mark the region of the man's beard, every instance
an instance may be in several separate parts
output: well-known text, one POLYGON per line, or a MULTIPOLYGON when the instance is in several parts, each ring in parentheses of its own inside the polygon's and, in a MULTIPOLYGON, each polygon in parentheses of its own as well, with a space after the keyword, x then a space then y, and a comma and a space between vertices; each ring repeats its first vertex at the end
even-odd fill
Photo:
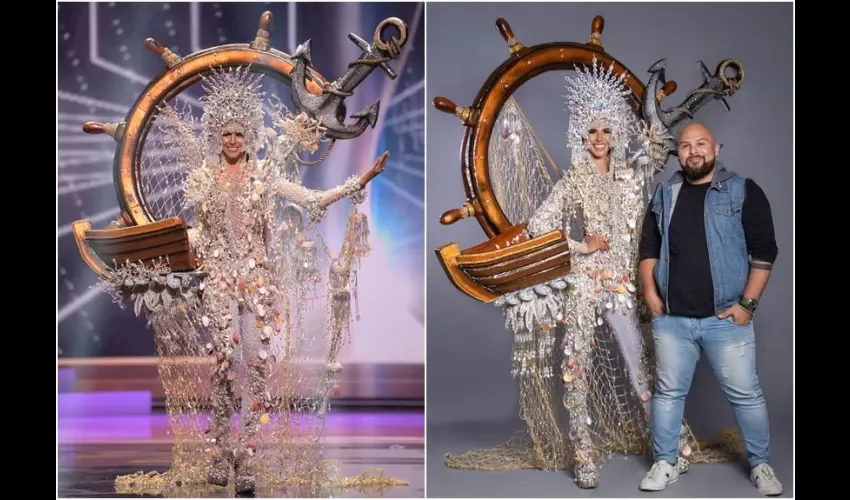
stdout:
POLYGON ((708 161, 703 157, 701 157, 703 161, 702 165, 698 167, 691 167, 687 160, 680 164, 682 168, 683 175, 689 180, 694 181, 701 179, 708 175, 715 167, 715 159, 708 161))

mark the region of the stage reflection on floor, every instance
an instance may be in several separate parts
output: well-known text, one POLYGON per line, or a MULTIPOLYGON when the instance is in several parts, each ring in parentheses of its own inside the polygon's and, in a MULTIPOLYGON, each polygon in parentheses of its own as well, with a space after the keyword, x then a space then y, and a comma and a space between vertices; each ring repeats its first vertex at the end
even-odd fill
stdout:
MULTIPOLYGON (((115 497, 137 496, 117 493, 114 481, 116 477, 141 471, 167 471, 171 462, 171 442, 167 417, 161 413, 134 416, 61 418, 58 427, 58 497, 115 497)), ((315 496, 358 497, 424 497, 424 415, 422 411, 390 411, 374 412, 338 410, 328 416, 325 434, 325 458, 338 461, 343 476, 356 476, 371 468, 379 469, 385 476, 405 480, 408 486, 366 491, 354 490, 318 491, 301 488, 257 488, 256 497, 300 497, 315 496)), ((174 497, 233 497, 233 489, 212 487, 192 488, 171 485, 159 496, 174 497)))

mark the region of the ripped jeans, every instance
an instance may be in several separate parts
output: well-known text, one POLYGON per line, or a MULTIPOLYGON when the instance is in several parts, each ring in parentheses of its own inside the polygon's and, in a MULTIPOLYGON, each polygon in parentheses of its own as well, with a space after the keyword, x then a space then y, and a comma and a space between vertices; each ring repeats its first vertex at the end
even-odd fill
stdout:
POLYGON ((657 367, 656 389, 652 401, 652 445, 655 458, 675 465, 677 459, 680 430, 684 414, 685 400, 690 388, 701 350, 705 352, 711 368, 734 412, 745 446, 750 467, 769 462, 769 422, 767 409, 756 371, 755 342, 753 323, 742 326, 736 325, 731 317, 722 319, 713 316, 701 319, 662 315, 652 319, 652 331, 657 367))

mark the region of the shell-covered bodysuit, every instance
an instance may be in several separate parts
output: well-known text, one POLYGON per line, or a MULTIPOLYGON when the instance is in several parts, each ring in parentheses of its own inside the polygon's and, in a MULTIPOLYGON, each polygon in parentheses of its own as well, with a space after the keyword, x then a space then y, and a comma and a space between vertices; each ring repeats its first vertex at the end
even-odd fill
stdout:
POLYGON ((241 397, 240 431, 237 452, 252 454, 256 444, 252 441, 261 417, 271 405, 265 385, 267 364, 278 354, 270 350, 271 339, 280 334, 287 312, 280 307, 286 296, 280 291, 292 284, 281 282, 282 247, 275 243, 281 236, 274 217, 277 203, 282 201, 309 208, 316 223, 328 203, 361 190, 356 177, 344 185, 325 192, 312 191, 285 179, 274 162, 284 160, 294 152, 294 143, 282 137, 277 146, 288 149, 269 161, 248 161, 233 176, 226 165, 206 165, 190 173, 185 198, 194 208, 196 224, 192 245, 207 274, 203 292, 204 314, 200 320, 212 331, 211 351, 218 361, 213 376, 213 400, 217 458, 221 458, 234 446, 230 441, 230 414, 234 397, 233 383, 237 378, 236 368, 241 364, 245 369, 241 397))
POLYGON ((188 226, 189 245, 198 265, 195 269, 172 269, 167 254, 185 250, 183 241, 154 250, 163 257, 146 261, 115 263, 100 284, 118 303, 129 297, 138 316, 144 310, 153 332, 173 443, 171 468, 163 473, 143 472, 117 477, 116 487, 120 493, 166 495, 175 487, 184 493, 202 488, 207 497, 209 484, 226 487, 235 471, 235 493, 246 494, 279 486, 306 488, 310 496, 351 486, 380 488, 405 482, 371 473, 346 478, 335 461, 324 456, 322 442, 331 395, 336 390, 342 368, 337 355, 348 336, 357 299, 357 275, 361 259, 369 253, 367 216, 356 209, 365 200, 364 176, 352 176, 341 186, 322 192, 301 186, 299 165, 317 165, 298 159, 301 152, 315 153, 327 129, 304 113, 293 116, 273 94, 265 107, 261 90, 262 75, 244 67, 212 68, 200 75, 205 93, 200 121, 189 106, 177 110, 170 101, 158 104, 145 140, 145 152, 161 161, 153 173, 143 160, 138 174, 178 179, 182 185, 163 188, 159 178, 152 188, 158 200, 180 189, 182 207, 167 206, 168 215, 181 218, 188 226), (347 196, 352 203, 340 251, 332 254, 316 225, 322 220, 328 206, 347 196), (239 413, 238 440, 231 431, 231 414, 239 413), (317 288, 323 269, 327 271, 326 297, 317 288), (324 298, 324 307, 318 312, 313 307, 324 298), (242 150, 224 147, 242 145, 242 150), (227 156, 239 158, 231 164, 227 156))
MULTIPOLYGON (((296 317, 304 307, 310 283, 314 282, 312 262, 300 262, 304 232, 287 226, 279 215, 282 207, 295 207, 298 213, 305 209, 312 225, 321 221, 328 206, 348 195, 356 203, 362 202, 363 188, 357 175, 349 178, 343 185, 327 191, 314 191, 299 185, 296 164, 298 152, 320 140, 320 128, 302 117, 291 117, 279 101, 270 108, 271 120, 280 131, 266 128, 260 90, 261 75, 252 75, 245 67, 206 75, 202 138, 195 138, 190 123, 169 106, 163 106, 158 117, 160 129, 169 130, 181 158, 189 167, 182 201, 187 212, 194 215, 194 225, 188 233, 192 250, 202 263, 200 270, 205 275, 198 324, 212 335, 206 351, 216 359, 212 375, 213 415, 209 450, 214 461, 208 479, 211 483, 226 486, 232 464, 236 466, 237 491, 253 491, 253 472, 250 460, 258 450, 257 432, 296 394, 282 394, 267 387, 269 372, 278 360, 291 367, 296 317), (234 123, 241 128, 245 155, 238 165, 228 165, 222 154, 222 138, 234 123), (240 413, 239 442, 232 441, 230 418, 235 409, 240 413), (264 152, 264 159, 258 160, 259 151, 264 152)), ((321 406, 328 395, 314 394, 321 406)), ((326 383, 320 381, 317 389, 321 394, 326 383)), ((335 356, 327 364, 337 366, 335 356)))
POLYGON ((514 375, 519 378, 522 413, 528 425, 538 464, 547 469, 573 464, 580 487, 595 487, 598 481, 598 467, 605 453, 640 450, 647 443, 646 424, 651 384, 642 334, 637 325, 637 246, 641 222, 653 176, 665 165, 667 154, 657 149, 664 131, 651 129, 637 120, 625 97, 629 93, 622 76, 615 75, 612 68, 602 68, 594 62, 592 69, 579 68, 569 82, 570 124, 568 143, 572 153, 571 168, 561 177, 527 222, 526 234, 532 238, 559 229, 567 235, 571 249, 571 272, 566 276, 507 295, 496 301, 497 306, 506 308, 507 324, 514 334, 514 375), (605 173, 595 164, 585 146, 591 128, 606 128, 610 133, 609 171, 605 173), (618 372, 597 349, 598 338, 616 337, 629 383, 615 387, 618 372), (548 379, 559 377, 563 385, 563 405, 569 418, 568 433, 561 432, 557 409, 544 407, 556 404, 548 379), (610 249, 586 254, 582 240, 595 233, 609 240, 610 249), (636 399, 643 412, 629 412, 627 399, 636 399), (556 326, 564 325, 564 337, 556 339, 556 326))
MULTIPOLYGON (((573 251, 571 261, 571 273, 563 279, 567 286, 560 309, 559 319, 565 326, 565 334, 560 343, 563 353, 561 372, 565 390, 564 401, 569 417, 569 440, 574 443, 577 479, 580 484, 593 485, 597 482, 595 465, 600 457, 592 438, 598 431, 594 429, 594 411, 590 400, 594 378, 594 350, 598 328, 607 328, 606 321, 614 328, 632 386, 648 411, 650 380, 641 332, 636 323, 637 299, 635 294, 637 278, 636 246, 640 228, 637 222, 645 206, 643 195, 646 178, 640 171, 627 170, 603 172, 590 160, 582 158, 558 181, 550 194, 528 223, 527 231, 530 236, 538 236, 554 230, 561 230, 570 235, 576 225, 583 238, 596 233, 608 238, 610 249, 587 254, 573 251), (621 322, 610 321, 614 315, 621 316, 621 322)), ((582 246, 578 241, 570 239, 572 249, 582 246)))

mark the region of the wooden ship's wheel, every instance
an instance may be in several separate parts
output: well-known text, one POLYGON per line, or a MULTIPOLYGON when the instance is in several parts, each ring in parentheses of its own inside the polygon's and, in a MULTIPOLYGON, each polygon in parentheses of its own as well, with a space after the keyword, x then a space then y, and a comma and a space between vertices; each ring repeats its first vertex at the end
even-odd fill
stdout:
MULTIPOLYGON (((168 102, 197 82, 213 68, 224 69, 250 65, 251 72, 260 72, 286 85, 290 85, 295 64, 292 56, 270 47, 269 41, 272 12, 265 12, 261 17, 256 38, 250 43, 217 46, 181 57, 151 38, 145 40, 145 46, 164 60, 166 68, 143 90, 124 121, 117 123, 86 122, 82 127, 86 133, 110 135, 117 143, 113 166, 117 196, 121 211, 119 217, 104 229, 94 229, 88 219, 73 222, 73 232, 79 251, 87 265, 101 277, 105 277, 109 268, 126 261, 152 263, 166 258, 172 272, 196 270, 197 263, 190 250, 186 220, 182 215, 162 217, 162 210, 155 210, 150 200, 156 194, 142 185, 141 179, 142 153, 160 103, 168 102)), ((308 69, 307 90, 320 96, 328 81, 315 71, 308 69)))
MULTIPOLYGON (((507 293, 545 282, 568 273, 570 269, 570 251, 565 233, 557 230, 530 240, 522 235, 526 224, 509 220, 498 201, 491 184, 489 150, 492 133, 502 108, 514 92, 525 82, 544 72, 574 69, 575 65, 592 65, 594 56, 605 68, 613 63, 616 74, 627 73, 626 84, 632 92, 630 103, 638 114, 645 89, 644 84, 621 63, 605 52, 601 44, 604 21, 600 15, 593 19, 590 40, 586 43, 556 42, 525 46, 517 39, 507 21, 499 17, 495 23, 510 52, 510 56, 493 71, 482 86, 471 106, 462 107, 443 97, 434 98, 434 105, 439 110, 456 115, 466 127, 462 143, 461 169, 467 200, 460 208, 447 211, 439 220, 446 226, 468 217, 475 217, 490 240, 462 251, 455 242, 437 248, 437 256, 450 280, 462 292, 480 301, 490 302, 507 293)), ((671 93, 675 88, 675 82, 668 82, 666 89, 671 93)))
POLYGON ((570 251, 565 233, 556 231, 530 239, 524 235, 525 222, 509 220, 494 191, 491 176, 490 143, 499 135, 493 133, 501 112, 512 95, 523 84, 536 76, 549 71, 574 70, 576 65, 591 66, 595 57, 601 67, 613 66, 614 73, 625 76, 625 84, 631 91, 630 102, 635 114, 649 122, 660 122, 668 128, 682 120, 711 99, 723 99, 737 91, 743 80, 743 67, 739 61, 724 60, 713 75, 702 65, 704 84, 688 94, 684 102, 672 110, 660 110, 660 102, 676 90, 677 82, 664 80, 664 59, 660 60, 649 69, 652 75, 647 86, 622 63, 606 52, 602 46, 603 16, 596 16, 592 21, 590 38, 587 43, 555 42, 526 46, 517 39, 508 23, 502 18, 497 19, 496 25, 503 39, 507 42, 510 54, 487 78, 470 106, 460 106, 445 97, 436 97, 433 103, 436 108, 459 118, 465 127, 461 150, 461 173, 467 199, 461 207, 444 212, 440 220, 443 225, 450 225, 464 218, 475 217, 489 240, 462 251, 455 242, 436 248, 437 257, 454 286, 474 299, 484 302, 491 302, 508 293, 547 282, 570 272, 570 251), (725 74, 728 68, 735 70, 735 76, 725 74), (644 95, 651 91, 655 96, 644 95))

